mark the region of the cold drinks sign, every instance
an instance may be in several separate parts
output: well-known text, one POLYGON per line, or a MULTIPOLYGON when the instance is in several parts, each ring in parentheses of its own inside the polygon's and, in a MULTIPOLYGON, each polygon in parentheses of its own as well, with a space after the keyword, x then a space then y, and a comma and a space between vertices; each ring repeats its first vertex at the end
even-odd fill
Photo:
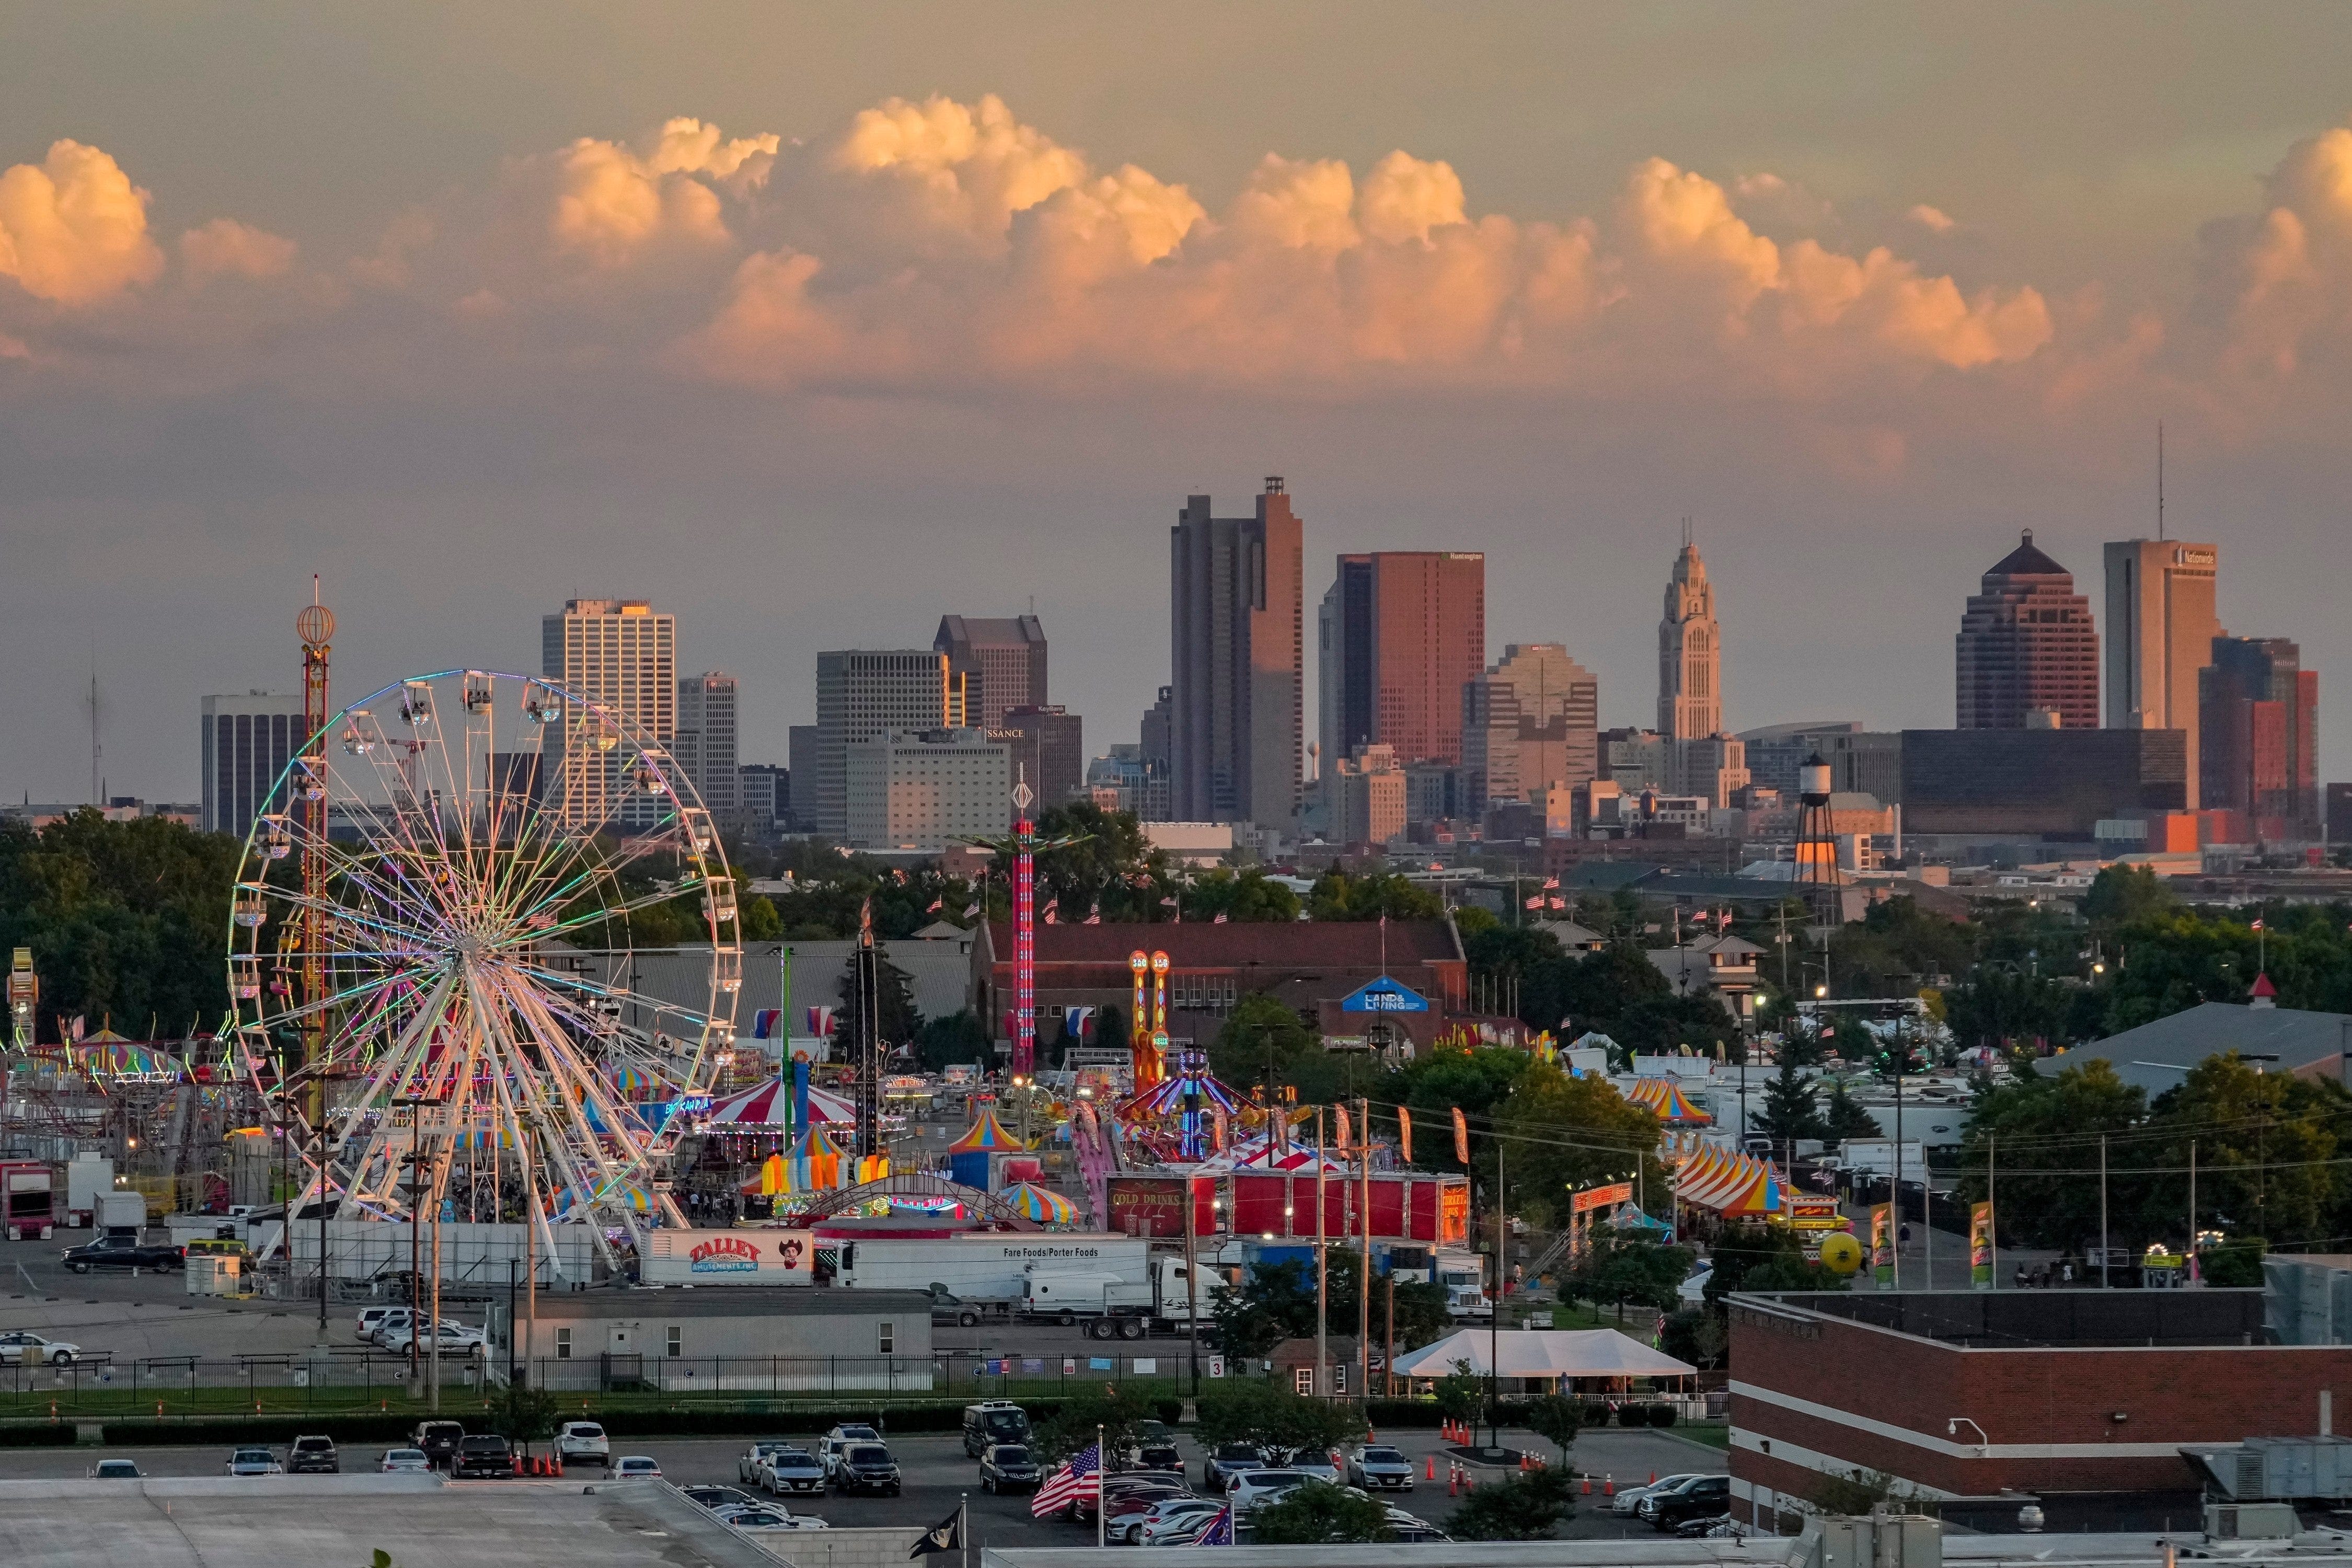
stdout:
POLYGON ((788 1286, 813 1284, 813 1237, 807 1230, 740 1229, 717 1230, 661 1228, 652 1231, 640 1278, 647 1284, 788 1286))

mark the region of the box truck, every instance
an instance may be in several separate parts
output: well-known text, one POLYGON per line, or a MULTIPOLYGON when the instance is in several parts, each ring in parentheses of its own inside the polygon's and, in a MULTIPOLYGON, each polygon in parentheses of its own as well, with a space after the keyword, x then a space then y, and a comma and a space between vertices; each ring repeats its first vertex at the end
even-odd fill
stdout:
POLYGON ((49 1239, 56 1224, 51 1173, 46 1165, 28 1166, 18 1163, 10 1165, 0 1177, 0 1208, 5 1208, 6 1233, 9 1240, 49 1239))
MULTIPOLYGON (((1139 1339, 1152 1331, 1184 1332, 1191 1321, 1195 1292, 1182 1258, 1166 1257, 1152 1260, 1148 1283, 1139 1284, 1117 1275, 1100 1272, 1035 1272, 1029 1275, 1022 1303, 1023 1315, 1034 1321, 1055 1321, 1066 1326, 1084 1324, 1090 1337, 1139 1339)), ((1218 1300, 1230 1286, 1224 1276, 1203 1267, 1197 1287, 1197 1304, 1202 1322, 1212 1320, 1218 1300)))
POLYGON ((841 1287, 930 1291, 935 1285, 961 1300, 974 1303, 1016 1303, 1023 1300, 1030 1273, 1083 1272, 1110 1274, 1139 1286, 1149 1282, 1149 1242, 1142 1238, 1095 1233, 994 1233, 928 1237, 862 1237, 816 1239, 817 1251, 838 1250, 834 1277, 841 1287))

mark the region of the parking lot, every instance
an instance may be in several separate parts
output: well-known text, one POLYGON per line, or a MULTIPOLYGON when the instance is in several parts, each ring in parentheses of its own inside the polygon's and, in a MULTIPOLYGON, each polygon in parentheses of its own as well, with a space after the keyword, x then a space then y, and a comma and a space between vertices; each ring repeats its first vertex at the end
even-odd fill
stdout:
MULTIPOLYGON (((1091 1545, 1092 1527, 1031 1519, 1027 1496, 992 1496, 978 1489, 976 1463, 966 1457, 958 1434, 919 1434, 888 1440, 905 1477, 899 1498, 828 1496, 791 1505, 841 1527, 927 1525, 968 1504, 975 1545, 1091 1545)), ((1612 1428, 1580 1436, 1573 1452, 1579 1468, 1632 1484, 1655 1473, 1725 1470, 1726 1456, 1720 1451, 1658 1430, 1612 1428)), ((223 1475, 229 1452, 222 1447, 106 1448, 0 1451, 0 1479, 81 1477, 99 1457, 133 1458, 149 1476, 223 1475)), ((614 1439, 614 1456, 642 1454, 654 1458, 672 1482, 737 1484, 737 1462, 752 1439, 614 1439)), ((1611 1516, 1601 1505, 1602 1484, 1598 1479, 1567 1533, 1575 1538, 1651 1537, 1647 1528, 1611 1516)), ((1413 1492, 1395 1499, 1401 1507, 1441 1527, 1455 1502, 1446 1496, 1444 1461, 1440 1458, 1437 1482, 1419 1481, 1413 1492)), ((1434 1433, 1382 1434, 1423 1472, 1441 1447, 1434 1433)), ((345 1446, 341 1458, 347 1470, 373 1468, 384 1445, 345 1446)), ((1201 1449, 1188 1436, 1180 1440, 1190 1479, 1199 1479, 1201 1449)), ((586 1486, 603 1479, 599 1468, 574 1466, 566 1477, 586 1486)), ((1507 1441, 1548 1452, 1549 1446, 1529 1433, 1507 1433, 1507 1441)), ((791 1434, 804 1442, 812 1435, 803 1430, 791 1434)))

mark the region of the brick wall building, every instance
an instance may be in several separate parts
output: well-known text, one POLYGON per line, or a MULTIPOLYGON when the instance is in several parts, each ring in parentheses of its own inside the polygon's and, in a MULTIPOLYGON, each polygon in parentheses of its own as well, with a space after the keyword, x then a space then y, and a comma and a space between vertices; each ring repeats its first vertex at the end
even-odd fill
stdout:
POLYGON ((2178 1291, 2013 1291, 1731 1297, 1731 1467, 1735 1518, 1765 1520, 1811 1496, 1824 1476, 1883 1471, 1908 1489, 1946 1500, 1999 1498, 2012 1514, 2018 1497, 2156 1495, 2191 1502, 2200 1487, 2180 1446, 2320 1432, 2332 1391, 2352 1391, 2352 1346, 2265 1346, 2262 1290, 2204 1289, 2178 1291))

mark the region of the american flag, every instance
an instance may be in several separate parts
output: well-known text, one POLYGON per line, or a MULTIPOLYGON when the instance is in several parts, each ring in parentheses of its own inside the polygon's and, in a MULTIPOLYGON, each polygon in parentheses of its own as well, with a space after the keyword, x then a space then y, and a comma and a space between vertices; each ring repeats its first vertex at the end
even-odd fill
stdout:
POLYGON ((1099 1500, 1101 1458, 1099 1443, 1087 1446, 1050 1476, 1033 1496, 1032 1517, 1044 1517, 1062 1511, 1085 1500, 1099 1500))
POLYGON ((1207 1546, 1229 1546, 1234 1544, 1233 1508, 1228 1504, 1212 1518, 1200 1534, 1192 1539, 1190 1544, 1207 1546))

